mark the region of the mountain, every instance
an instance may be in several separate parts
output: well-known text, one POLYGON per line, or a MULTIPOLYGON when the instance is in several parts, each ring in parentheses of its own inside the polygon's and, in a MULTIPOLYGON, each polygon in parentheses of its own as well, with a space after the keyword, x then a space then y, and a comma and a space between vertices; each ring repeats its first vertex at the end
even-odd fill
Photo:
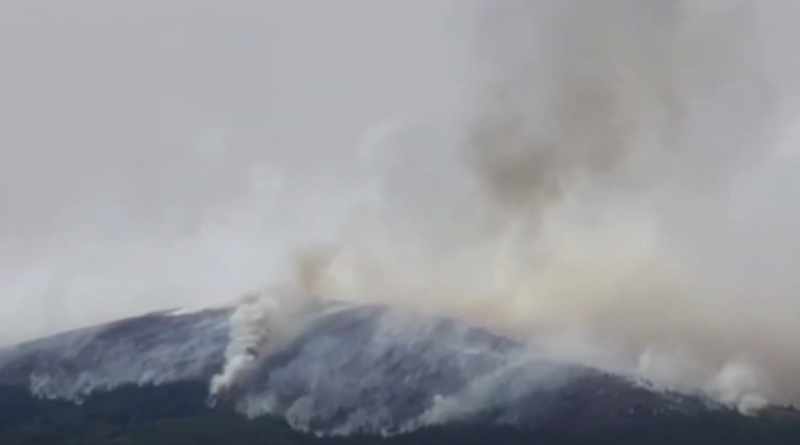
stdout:
MULTIPOLYGON (((292 319, 295 330, 282 341, 230 354, 234 309, 227 308, 188 312, 159 312, 86 328, 17 345, 0 351, 0 396, 19 398, 18 406, 42 403, 59 412, 86 410, 109 402, 103 394, 117 394, 128 408, 141 410, 121 418, 139 418, 175 405, 180 415, 209 416, 206 424, 232 418, 231 422, 277 422, 297 431, 344 436, 356 433, 390 435, 399 433, 416 434, 449 425, 469 428, 493 426, 517 430, 582 432, 590 435, 600 431, 636 431, 646 424, 659 426, 710 419, 719 427, 723 421, 745 426, 755 420, 781 426, 780 437, 785 437, 785 427, 800 441, 800 417, 791 409, 772 409, 770 415, 751 419, 702 395, 664 391, 625 375, 617 375, 577 364, 554 362, 515 340, 463 322, 379 305, 348 305, 341 302, 292 319), (225 372, 226 363, 245 357, 251 362, 226 391, 210 394, 212 379, 225 372), (148 408, 135 408, 140 401, 148 408)), ((43 411, 30 407, 31 417, 26 422, 43 411)), ((98 412, 111 412, 118 408, 102 408, 98 412)))

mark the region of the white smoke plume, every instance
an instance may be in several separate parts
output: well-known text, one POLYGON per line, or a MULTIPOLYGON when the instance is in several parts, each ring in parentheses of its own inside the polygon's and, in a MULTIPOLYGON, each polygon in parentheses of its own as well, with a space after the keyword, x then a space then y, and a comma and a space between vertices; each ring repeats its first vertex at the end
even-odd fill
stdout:
MULTIPOLYGON (((199 305, 274 280, 288 251, 309 244, 315 247, 290 260, 303 266, 290 284, 263 291, 264 298, 243 302, 233 321, 226 370, 214 382, 220 389, 235 383, 253 363, 247 348, 269 348, 292 335, 301 295, 390 303, 466 318, 522 338, 556 358, 638 373, 669 385, 707 388, 722 400, 748 410, 761 400, 799 403, 800 276, 795 270, 800 261, 798 156, 800 63, 794 62, 800 15, 795 0, 474 0, 486 9, 478 13, 474 63, 463 75, 476 74, 463 114, 440 126, 416 114, 425 125, 392 123, 370 137, 357 160, 327 141, 348 118, 334 119, 351 105, 356 87, 372 93, 364 78, 347 83, 360 68, 401 60, 395 81, 402 92, 419 87, 408 78, 431 74, 420 58, 401 58, 430 44, 414 24, 402 24, 405 46, 382 48, 380 62, 361 60, 357 69, 336 71, 340 49, 369 38, 396 18, 367 26, 308 57, 322 62, 304 64, 309 47, 293 47, 262 73, 249 64, 234 67, 237 54, 249 60, 260 57, 260 47, 249 54, 254 38, 245 31, 224 46, 217 35, 196 44, 198 59, 179 74, 158 76, 149 69, 179 58, 169 51, 152 60, 133 57, 177 45, 154 39, 149 50, 114 51, 91 46, 107 40, 91 35, 39 48, 41 60, 104 60, 113 52, 124 56, 99 69, 89 63, 71 79, 29 84, 20 81, 64 71, 25 64, 29 54, 20 51, 20 77, 7 82, 27 107, 8 108, 9 128, 26 136, 3 146, 21 146, 22 167, 9 155, 5 178, 31 176, 39 192, 21 196, 19 209, 49 209, 72 197, 80 204, 40 218, 57 220, 35 234, 36 243, 59 247, 28 267, 10 268, 0 274, 7 306, 2 342, 168 305, 199 305), (299 122, 303 135, 320 133, 316 152, 284 135, 274 156, 232 147, 226 136, 200 157, 166 149, 180 138, 160 140, 139 157, 145 143, 105 154, 111 143, 91 126, 110 107, 135 108, 158 123, 147 128, 137 115, 110 115, 108 125, 124 122, 124 138, 177 123, 151 110, 165 90, 147 97, 140 82, 179 78, 176 110, 197 111, 203 119, 263 115, 261 91, 287 91, 302 84, 316 100, 291 105, 279 94, 274 115, 299 122), (51 85, 82 96, 98 73, 130 82, 103 84, 105 90, 130 95, 129 102, 100 102, 81 127, 71 128, 72 101, 49 116, 51 85), (64 120, 64 126, 38 142, 54 151, 27 150, 28 133, 45 133, 36 126, 64 120), (286 78, 315 80, 265 87, 260 82, 273 67, 289 67, 286 78), (72 170, 85 186, 59 192, 72 170), (137 229, 144 215, 157 215, 152 231, 137 229), (319 110, 331 120, 310 125, 306 115, 319 110), (97 133, 97 140, 75 139, 70 152, 65 137, 97 133), (102 148, 82 154, 75 148, 90 142, 102 148), (96 189, 109 199, 72 195, 96 189), (77 234, 58 236, 61 222, 77 234), (210 113, 221 103, 234 113, 210 113), (132 203, 154 202, 130 214, 132 203), (211 64, 235 76, 201 68, 211 64), (201 101, 187 107, 187 96, 201 101), (333 246, 317 249, 319 239, 333 246)), ((324 13, 297 8, 295 19, 313 23, 296 34, 311 33, 341 11, 361 11, 366 5, 337 5, 324 13)), ((31 221, 9 217, 4 240, 19 238, 31 221)), ((34 254, 5 240, 3 260, 34 254)), ((149 40, 126 34, 107 41, 128 43, 149 40)), ((416 18, 429 11, 420 5, 401 10, 416 18)), ((161 30, 172 39, 180 25, 161 30)), ((11 182, 4 193, 25 189, 11 182)), ((352 28, 336 21, 330 31, 352 28)), ((440 28, 439 16, 423 22, 440 28)), ((390 2, 385 10, 413 2, 390 2)))
POLYGON ((276 349, 302 331, 305 322, 314 315, 319 303, 318 286, 320 275, 328 266, 332 255, 325 246, 315 246, 297 252, 295 256, 296 267, 294 280, 272 286, 260 292, 251 293, 240 299, 229 321, 230 327, 228 344, 226 348, 224 366, 220 374, 213 377, 210 386, 210 395, 214 398, 228 391, 252 370, 262 356, 276 349))
POLYGON ((210 392, 213 397, 227 391, 248 372, 257 361, 260 355, 265 352, 270 344, 279 342, 285 330, 282 326, 285 320, 278 303, 272 298, 255 294, 245 297, 233 314, 230 321, 229 343, 225 352, 225 364, 221 373, 212 378, 210 392))
POLYGON ((760 409, 767 405, 767 400, 760 394, 764 391, 762 377, 754 366, 746 361, 739 359, 726 363, 710 383, 710 389, 713 395, 715 392, 719 400, 737 407, 744 413, 751 413, 760 409))
POLYGON ((326 296, 403 305, 468 318, 531 341, 552 353, 590 364, 633 372, 669 385, 707 388, 722 400, 748 411, 766 401, 800 402, 800 360, 795 339, 800 338, 800 282, 791 267, 800 259, 795 216, 786 210, 800 186, 776 148, 794 97, 793 83, 781 80, 765 55, 773 43, 761 22, 777 2, 612 0, 607 1, 506 0, 492 3, 479 26, 477 100, 454 138, 424 128, 398 129, 368 150, 381 191, 350 217, 323 283, 326 296), (784 207, 766 208, 769 202, 782 202, 784 207), (564 334, 581 331, 580 341, 564 334))

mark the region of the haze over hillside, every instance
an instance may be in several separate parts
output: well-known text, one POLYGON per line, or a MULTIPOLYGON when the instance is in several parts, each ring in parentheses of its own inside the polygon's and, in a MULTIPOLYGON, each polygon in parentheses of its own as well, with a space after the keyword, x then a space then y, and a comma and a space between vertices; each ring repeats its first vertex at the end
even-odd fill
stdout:
POLYGON ((2 46, 11 67, 0 75, 4 100, 0 107, 0 236, 1 340, 6 343, 153 309, 225 303, 252 289, 267 287, 269 295, 291 306, 298 295, 389 304, 466 319, 546 350, 550 357, 616 372, 635 373, 664 384, 706 388, 721 400, 748 409, 768 402, 799 402, 797 339, 800 314, 797 229, 797 80, 800 68, 794 56, 800 12, 791 0, 754 1, 546 0, 369 2, 348 0, 333 5, 277 2, 211 8, 200 3, 138 4, 122 11, 81 3, 64 10, 0 6, 2 46))

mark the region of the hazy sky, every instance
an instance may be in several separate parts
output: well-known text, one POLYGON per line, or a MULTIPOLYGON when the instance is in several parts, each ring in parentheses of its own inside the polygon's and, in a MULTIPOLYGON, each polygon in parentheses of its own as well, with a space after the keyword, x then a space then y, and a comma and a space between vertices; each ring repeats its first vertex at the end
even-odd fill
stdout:
MULTIPOLYGON (((669 381, 704 385, 730 367, 767 375, 756 394, 798 401, 800 280, 795 269, 800 260, 799 159, 797 153, 800 101, 800 12, 795 0, 300 0, 235 2, 36 2, 0 2, 0 344, 147 310, 221 302, 282 277, 298 247, 334 235, 341 249, 322 289, 326 296, 368 298, 465 316, 524 335, 552 325, 591 332, 590 342, 624 350, 626 369, 637 369, 659 357, 675 366, 654 366, 669 381), (375 197, 374 206, 352 207, 364 195, 375 197), (492 14, 475 14, 475 5, 493 5, 492 14), (359 155, 365 146, 386 149, 366 157, 359 155), (398 127, 433 131, 390 133, 398 127)), ((571 351, 556 341, 558 354, 571 351)))
MULTIPOLYGON (((0 268, 1 334, 16 322, 24 332, 55 329, 98 317, 118 315, 128 309, 150 308, 191 299, 156 295, 155 288, 189 294, 182 285, 165 286, 161 277, 136 292, 130 289, 149 272, 108 273, 106 269, 156 268, 174 267, 184 248, 172 241, 180 234, 192 234, 211 218, 209 212, 248 193, 253 170, 293 166, 307 178, 346 174, 350 160, 340 158, 354 151, 367 129, 387 119, 446 114, 457 108, 468 48, 466 2, 452 0, 340 1, 278 0, 217 2, 181 0, 124 2, 3 2, 0 6, 0 268), (172 252, 175 260, 158 260, 166 255, 152 250, 133 254, 144 243, 172 252)), ((184 255, 213 257, 213 265, 237 260, 233 247, 227 252, 184 255)), ((186 276, 203 274, 196 268, 186 267, 186 276)))
MULTIPOLYGON (((362 298, 460 315, 524 335, 551 325, 592 332, 589 343, 623 349, 626 370, 660 357, 675 366, 655 366, 673 382, 705 383, 742 357, 751 358, 778 395, 798 400, 800 279, 794 268, 800 262, 799 161, 779 155, 798 151, 800 13, 794 0, 567 0, 300 0, 236 2, 48 2, 19 1, 0 4, 0 344, 147 310, 230 301, 243 292, 285 277, 298 247, 332 236, 342 249, 322 289, 326 296, 362 298), (494 5, 494 19, 476 27, 475 5, 494 5), (411 121, 433 131, 386 134, 394 125, 411 121), (364 138, 383 150, 363 160, 364 138), (375 206, 351 206, 368 193, 375 206), (460 156, 478 154, 468 166, 460 156), (473 113, 463 129, 459 117, 473 113)), ((558 355, 572 350, 556 341, 558 355)))
POLYGON ((381 119, 423 110, 433 112, 454 102, 464 38, 457 36, 456 1, 387 1, 347 0, 334 2, 290 1, 214 2, 212 7, 196 1, 103 3, 75 2, 46 7, 26 6, 29 2, 5 2, 0 10, 0 52, 3 56, 0 115, 0 206, 3 212, 0 233, 4 239, 51 229, 63 212, 83 200, 122 198, 128 211, 141 210, 146 218, 160 218, 148 211, 188 191, 202 156, 197 151, 225 133, 239 143, 225 147, 236 154, 225 156, 236 165, 265 157, 265 153, 282 151, 297 159, 303 153, 324 156, 355 144, 360 133, 381 119))

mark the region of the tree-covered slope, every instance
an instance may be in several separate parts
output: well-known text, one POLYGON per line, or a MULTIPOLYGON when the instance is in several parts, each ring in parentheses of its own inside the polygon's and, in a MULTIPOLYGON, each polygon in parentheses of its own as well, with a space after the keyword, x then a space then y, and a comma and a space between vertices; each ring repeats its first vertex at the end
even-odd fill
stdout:
POLYGON ((320 437, 292 430, 283 420, 264 416, 251 421, 223 405, 212 409, 206 405, 207 387, 203 382, 181 382, 159 386, 128 386, 90 396, 79 405, 65 401, 37 399, 20 387, 0 387, 0 445, 57 445, 64 444, 87 445, 191 445, 198 444, 221 445, 292 444, 350 445, 381 443, 402 445, 445 444, 573 444, 722 444, 763 445, 800 443, 800 425, 791 412, 781 413, 776 412, 756 418, 748 418, 731 411, 708 412, 693 416, 676 415, 654 416, 643 414, 630 424, 575 427, 568 416, 545 429, 531 429, 475 423, 438 426, 386 438, 370 435, 353 435, 345 437, 320 437))

